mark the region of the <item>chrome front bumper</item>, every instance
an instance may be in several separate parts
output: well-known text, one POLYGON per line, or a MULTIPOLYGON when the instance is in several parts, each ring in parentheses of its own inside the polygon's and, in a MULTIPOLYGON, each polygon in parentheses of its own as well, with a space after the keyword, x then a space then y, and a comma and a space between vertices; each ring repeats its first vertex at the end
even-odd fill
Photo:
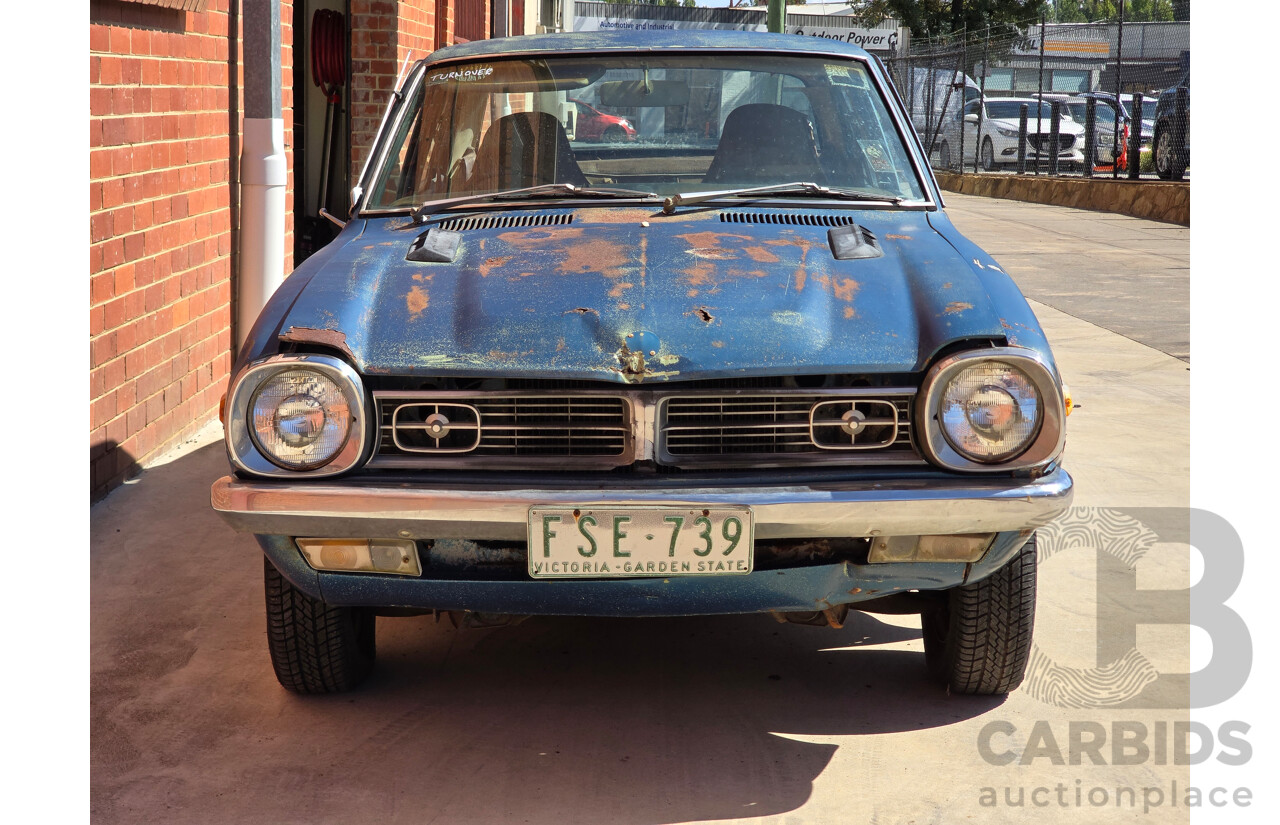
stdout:
POLYGON ((589 506, 661 505, 680 506, 746 505, 752 508, 757 539, 851 536, 938 535, 1018 531, 1044 525, 1071 505, 1072 480, 1065 470, 1059 468, 1035 480, 982 477, 910 480, 851 481, 784 486, 746 486, 682 489, 546 489, 458 485, 447 489, 411 485, 326 482, 288 483, 221 478, 212 486, 211 504, 236 531, 261 535, 496 540, 524 541, 527 537, 529 508, 536 505, 589 506))

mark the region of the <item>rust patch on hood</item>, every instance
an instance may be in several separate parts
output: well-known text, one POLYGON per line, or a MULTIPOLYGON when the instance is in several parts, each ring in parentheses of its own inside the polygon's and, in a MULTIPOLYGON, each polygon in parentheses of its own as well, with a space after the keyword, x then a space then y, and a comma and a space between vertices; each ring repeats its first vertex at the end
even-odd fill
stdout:
POLYGON ((913 240, 912 236, 899 234, 893 234, 891 233, 884 236, 888 239, 903 240, 913 240))
POLYGON ((943 312, 946 314, 956 314, 973 308, 972 303, 956 301, 948 304, 943 312))
POLYGON ((807 262, 810 251, 815 247, 827 248, 825 244, 818 244, 792 231, 787 231, 788 237, 769 240, 765 242, 767 246, 779 247, 784 246, 793 246, 800 250, 800 258, 792 279, 796 286, 797 292, 802 292, 808 279, 807 262))
POLYGON ((542 249, 547 241, 569 240, 580 238, 583 234, 583 229, 575 227, 551 227, 547 228, 536 228, 525 230, 515 230, 503 233, 497 236, 499 240, 518 248, 525 249, 542 249))
POLYGON ((575 223, 594 224, 638 224, 642 222, 652 220, 658 213, 651 209, 637 208, 606 208, 602 209, 582 209, 577 212, 574 219, 575 223))
POLYGON ((493 269, 504 266, 513 259, 509 256, 491 257, 482 262, 477 268, 482 277, 486 277, 491 273, 493 269))
POLYGON ((744 249, 745 254, 754 261, 760 263, 776 263, 780 260, 778 256, 763 246, 751 246, 744 249))
POLYGON ((687 252, 697 258, 711 260, 734 260, 738 256, 732 251, 716 247, 690 248, 687 252))
POLYGON ((346 334, 336 329, 323 329, 293 326, 279 335, 279 340, 283 342, 298 343, 307 343, 330 347, 338 350, 350 359, 355 360, 354 356, 346 343, 346 334))
POLYGON ((716 270, 716 266, 711 262, 699 264, 684 270, 685 280, 690 286, 697 287, 712 285, 712 276, 716 270))
POLYGON ((426 310, 429 306, 429 294, 417 285, 411 288, 406 297, 406 305, 410 315, 410 320, 417 320, 426 310))
POLYGON ((595 240, 563 246, 563 259, 557 265, 557 270, 563 274, 583 274, 591 272, 598 272, 605 277, 619 279, 624 273, 627 256, 622 246, 608 240, 595 240))
POLYGON ((836 299, 848 304, 852 304, 861 286, 859 282, 851 278, 843 278, 835 276, 820 275, 814 275, 814 280, 826 287, 830 288, 833 295, 836 299))
POLYGON ((750 236, 707 231, 702 232, 690 233, 675 236, 687 242, 691 250, 704 250, 722 247, 722 241, 730 239, 741 241, 750 241, 754 239, 750 236))
POLYGON ((832 277, 831 284, 833 293, 837 299, 847 303, 852 303, 856 295, 860 288, 860 283, 853 279, 832 277))
POLYGON ((625 342, 615 355, 621 367, 621 372, 626 375, 644 375, 646 368, 643 351, 630 349, 625 342))

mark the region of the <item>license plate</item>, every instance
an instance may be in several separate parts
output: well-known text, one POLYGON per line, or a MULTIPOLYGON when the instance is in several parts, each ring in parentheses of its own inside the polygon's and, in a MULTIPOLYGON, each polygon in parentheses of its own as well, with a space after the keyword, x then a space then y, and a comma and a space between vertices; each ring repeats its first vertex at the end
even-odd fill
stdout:
POLYGON ((532 507, 529 512, 528 571, 532 578, 587 578, 722 575, 743 575, 751 572, 753 561, 753 527, 750 507, 686 508, 636 506, 615 508, 532 507))

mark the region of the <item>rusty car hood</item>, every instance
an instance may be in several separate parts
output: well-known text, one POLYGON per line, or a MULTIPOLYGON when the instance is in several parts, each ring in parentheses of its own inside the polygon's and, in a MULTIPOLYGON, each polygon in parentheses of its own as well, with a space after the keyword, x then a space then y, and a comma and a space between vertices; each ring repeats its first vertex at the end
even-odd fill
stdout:
POLYGON ((404 218, 373 219, 325 258, 325 265, 313 271, 277 328, 280 339, 340 346, 362 373, 432 376, 512 375, 631 382, 787 374, 919 372, 942 346, 961 339, 1001 339, 1006 328, 989 295, 991 274, 977 259, 969 260, 931 226, 926 212, 876 210, 831 212, 742 208, 679 211, 669 217, 651 208, 607 207, 474 213, 446 224, 462 234, 457 256, 452 263, 419 263, 405 260, 410 244, 428 228, 404 218), (885 255, 876 259, 835 260, 826 240, 831 216, 851 216, 875 236, 885 255))

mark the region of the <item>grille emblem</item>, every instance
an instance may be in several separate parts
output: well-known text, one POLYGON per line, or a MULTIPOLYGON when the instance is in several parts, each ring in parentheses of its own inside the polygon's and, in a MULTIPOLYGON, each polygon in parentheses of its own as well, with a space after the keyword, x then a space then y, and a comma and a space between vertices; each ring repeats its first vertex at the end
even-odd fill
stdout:
POLYGON ((438 441, 446 437, 450 431, 450 423, 447 417, 439 413, 434 413, 426 418, 425 422, 427 431, 430 436, 438 441))
POLYGON ((811 407, 809 418, 809 436, 813 445, 824 450, 857 450, 880 449, 893 445, 897 439, 899 429, 898 410, 891 401, 871 398, 849 398, 818 401, 811 407))
POLYGON ((453 454, 470 452, 478 447, 481 440, 481 414, 474 406, 464 403, 443 401, 435 402, 409 402, 395 405, 389 423, 393 446, 407 453, 432 454, 453 454), (452 418, 445 414, 446 409, 452 418))
POLYGON ((841 416, 842 423, 841 428, 848 434, 852 436, 858 435, 865 427, 866 415, 861 411, 854 409, 850 409, 841 416))

